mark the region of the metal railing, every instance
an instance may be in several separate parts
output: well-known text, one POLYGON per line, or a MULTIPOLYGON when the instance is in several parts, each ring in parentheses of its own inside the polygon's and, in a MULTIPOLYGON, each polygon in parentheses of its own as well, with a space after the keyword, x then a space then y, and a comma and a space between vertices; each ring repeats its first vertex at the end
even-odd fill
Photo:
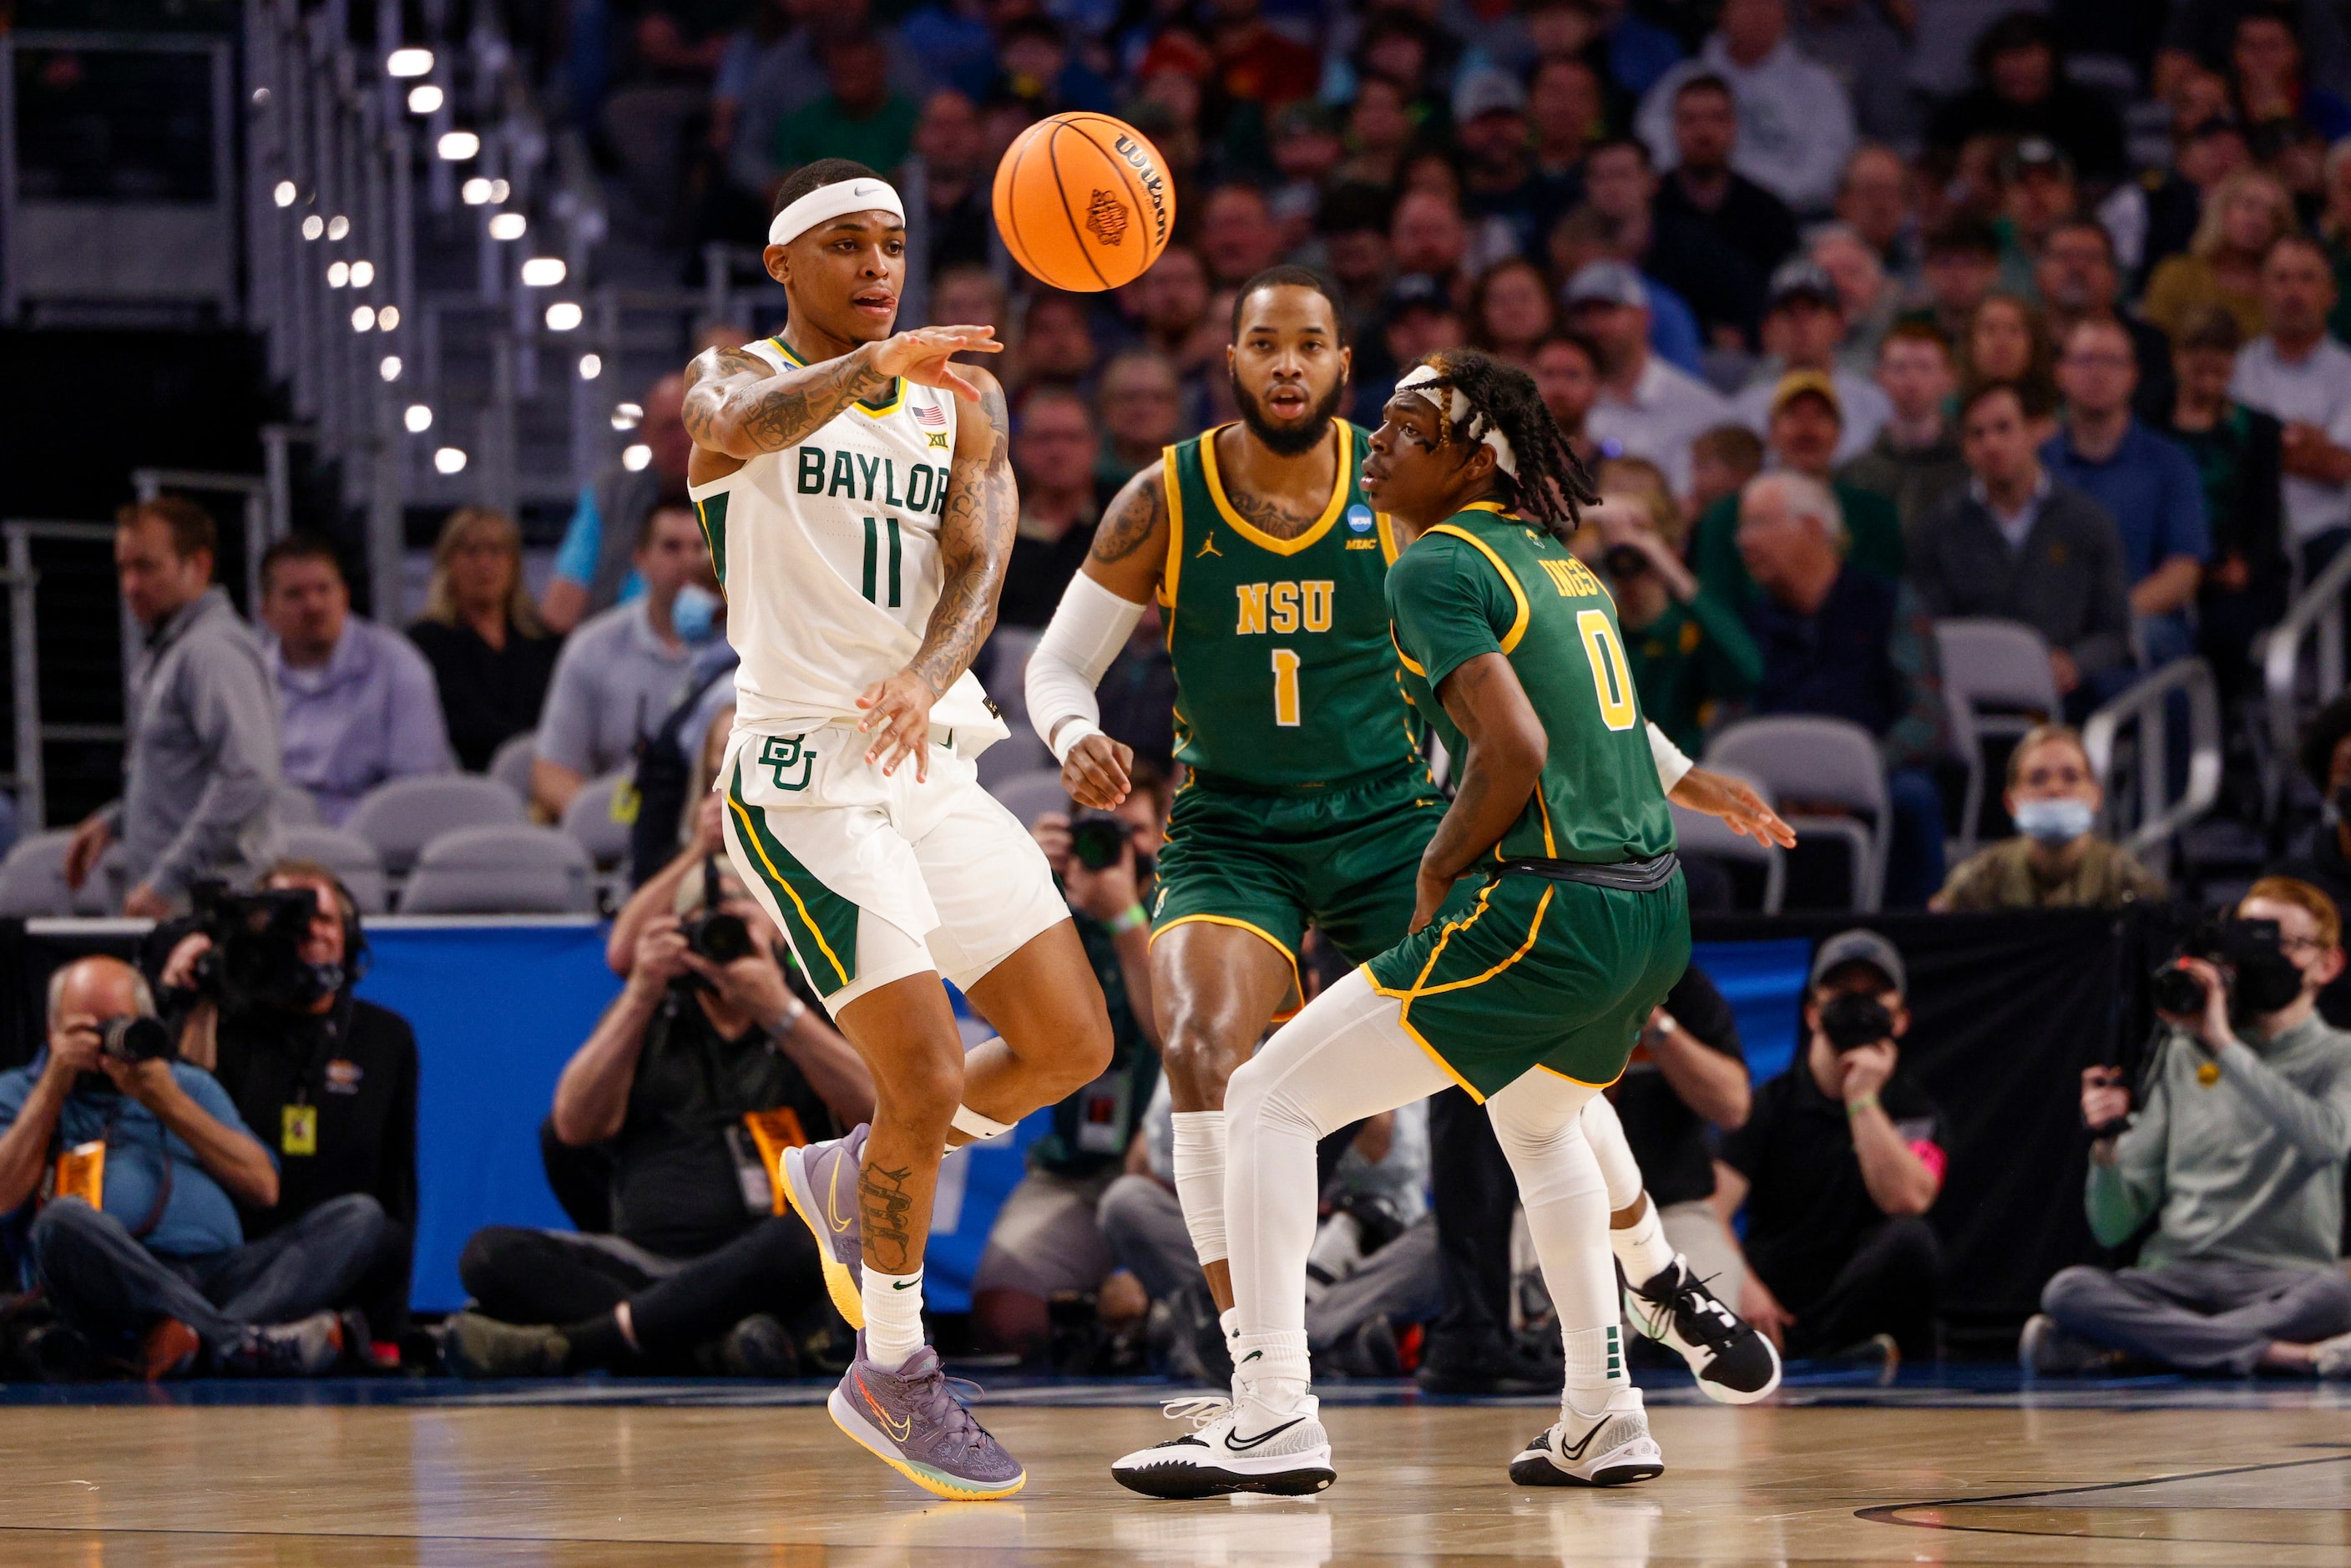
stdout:
POLYGON ((2168 871, 2173 835, 2209 811, 2219 797, 2222 763, 2220 700, 2213 671, 2201 657, 2178 660, 2144 678, 2093 713, 2083 727, 2083 743, 2105 794, 2108 828, 2118 842, 2160 870, 2168 871), (2187 729, 2184 766, 2174 747, 2174 709, 2182 702, 2186 707, 2187 729))
POLYGON ((2275 821, 2307 714, 2341 694, 2346 685, 2344 601, 2351 586, 2351 549, 2345 549, 2297 595, 2280 621, 2256 642, 2256 658, 2262 672, 2266 737, 2262 782, 2265 808, 2275 821))
MULTIPOLYGON (((126 725, 72 725, 47 723, 42 718, 38 649, 38 574, 32 557, 33 543, 42 539, 110 544, 115 531, 111 524, 97 522, 15 519, 0 522, 0 540, 5 540, 5 570, 0 570, 0 587, 5 587, 8 610, 12 684, 15 767, 10 779, 16 794, 19 821, 27 834, 47 827, 46 748, 52 742, 110 742, 120 746, 127 737, 126 725)), ((129 685, 139 646, 139 630, 126 605, 119 611, 127 715, 129 685)))
POLYGON ((261 601, 261 559, 270 545, 291 531, 289 520, 277 511, 278 499, 267 476, 148 467, 132 470, 131 477, 137 500, 150 502, 166 491, 193 491, 237 496, 241 499, 246 601, 249 611, 257 617, 261 601))

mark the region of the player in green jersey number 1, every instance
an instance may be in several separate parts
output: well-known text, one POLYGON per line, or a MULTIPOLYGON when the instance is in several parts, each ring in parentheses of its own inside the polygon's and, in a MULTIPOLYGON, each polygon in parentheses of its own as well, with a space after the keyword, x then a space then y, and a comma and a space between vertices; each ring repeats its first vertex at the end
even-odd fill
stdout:
MULTIPOLYGON (((1228 1332, 1232 1302, 1224 1204, 1226 1083, 1299 989, 1298 946, 1309 925, 1359 964, 1394 946, 1410 925, 1422 855, 1445 810, 1424 758, 1390 635, 1385 584, 1395 538, 1358 483, 1365 434, 1333 416, 1347 384, 1350 355, 1331 287, 1311 271, 1285 266, 1251 277, 1236 298, 1228 367, 1242 421, 1171 447, 1120 493, 1028 667, 1029 715, 1064 767, 1064 784, 1081 805, 1109 810, 1127 792, 1129 749, 1099 732, 1094 686, 1155 595, 1164 609, 1177 690, 1177 757, 1192 772, 1174 810, 1154 909, 1153 979, 1175 1112, 1175 1180, 1187 1228, 1228 1332)), ((1736 1403, 1762 1396, 1778 1378, 1769 1347, 1692 1279, 1667 1243, 1614 1114, 1603 1102, 1588 1116, 1614 1197, 1616 1240, 1645 1328, 1685 1355, 1710 1396, 1736 1403)), ((1678 803, 1785 843, 1789 831, 1750 789, 1673 754, 1656 764, 1678 803)))
POLYGON ((1567 1375, 1560 1416, 1509 1467, 1519 1483, 1616 1485, 1656 1476, 1664 1467, 1624 1361, 1605 1176, 1584 1133, 1583 1107, 1622 1072, 1642 1023, 1687 967, 1687 910, 1670 821, 1606 591, 1552 531, 1570 531, 1589 484, 1527 375, 1468 350, 1451 350, 1404 377, 1374 438, 1364 481, 1405 545, 1386 582, 1395 635, 1413 701, 1460 763, 1458 793, 1422 858, 1411 936, 1323 992, 1228 1081, 1227 1216, 1238 1322, 1232 1402, 1193 1401, 1194 1434, 1118 1459, 1113 1475, 1132 1490, 1165 1497, 1317 1492, 1336 1478, 1311 1384, 1303 1317, 1304 1261, 1315 1233, 1315 1142, 1352 1122, 1457 1083, 1485 1101, 1511 1167, 1562 1329, 1567 1375))

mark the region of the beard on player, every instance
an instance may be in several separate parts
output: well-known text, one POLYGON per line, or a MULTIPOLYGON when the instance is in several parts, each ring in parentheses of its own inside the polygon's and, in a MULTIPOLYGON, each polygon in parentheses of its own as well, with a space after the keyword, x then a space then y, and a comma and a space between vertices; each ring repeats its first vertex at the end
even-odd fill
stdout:
POLYGON ((1313 450, 1327 434, 1345 391, 1346 382, 1338 379, 1317 399, 1304 381, 1277 381, 1264 400, 1259 400, 1243 383, 1237 371, 1228 368, 1233 395, 1244 425, 1258 441, 1279 457, 1297 457, 1313 450))

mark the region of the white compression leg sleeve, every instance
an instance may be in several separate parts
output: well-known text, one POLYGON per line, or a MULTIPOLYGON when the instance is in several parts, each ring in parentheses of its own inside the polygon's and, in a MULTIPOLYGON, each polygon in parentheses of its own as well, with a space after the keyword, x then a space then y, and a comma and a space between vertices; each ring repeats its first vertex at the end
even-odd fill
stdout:
POLYGON ((1029 721, 1059 761, 1066 760, 1069 748, 1086 735, 1100 733, 1096 686, 1143 615, 1144 605, 1123 600, 1081 571, 1072 579, 1028 664, 1025 689, 1029 721))
POLYGON ((1174 1180, 1186 1225, 1202 1268, 1227 1260, 1228 1253, 1225 1207, 1227 1171, 1227 1119, 1225 1112, 1172 1113, 1174 1180))
POLYGON ((1351 1123, 1438 1092, 1451 1082, 1443 1070, 1403 1029, 1396 999, 1379 995, 1359 969, 1328 988, 1280 1030, 1232 1077, 1227 1092, 1228 1156, 1226 1207, 1238 1327, 1235 1343, 1237 1375, 1245 1381, 1294 1380, 1301 1396, 1309 1376, 1304 1321, 1305 1265, 1317 1230, 1316 1144, 1322 1136, 1351 1123))
POLYGON ((1609 1191, 1579 1113, 1599 1090, 1539 1070, 1531 1071, 1488 1100, 1489 1115, 1516 1179, 1531 1238, 1560 1322, 1567 1364, 1566 1392, 1569 1406, 1587 1417, 1605 1410, 1612 1391, 1631 1385, 1622 1352, 1617 1282, 1608 1239, 1609 1191))
POLYGON ((1584 1103, 1581 1114, 1584 1134, 1605 1178, 1607 1197, 1612 1213, 1630 1207, 1644 1190, 1644 1179, 1613 1106, 1604 1093, 1596 1093, 1584 1103))

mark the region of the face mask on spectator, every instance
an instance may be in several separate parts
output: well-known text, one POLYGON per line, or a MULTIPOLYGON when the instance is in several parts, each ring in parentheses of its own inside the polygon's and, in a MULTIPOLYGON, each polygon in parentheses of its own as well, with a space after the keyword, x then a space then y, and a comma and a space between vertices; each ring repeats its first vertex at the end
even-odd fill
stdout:
POLYGON ((719 596, 697 584, 686 583, 678 590, 672 610, 673 627, 679 639, 689 643, 701 643, 713 634, 716 612, 721 602, 719 596))
POLYGON ((2039 843, 2052 848, 2062 846, 2091 831, 2095 814, 2089 802, 2073 797, 2020 801, 2013 817, 2019 832, 2039 843))

